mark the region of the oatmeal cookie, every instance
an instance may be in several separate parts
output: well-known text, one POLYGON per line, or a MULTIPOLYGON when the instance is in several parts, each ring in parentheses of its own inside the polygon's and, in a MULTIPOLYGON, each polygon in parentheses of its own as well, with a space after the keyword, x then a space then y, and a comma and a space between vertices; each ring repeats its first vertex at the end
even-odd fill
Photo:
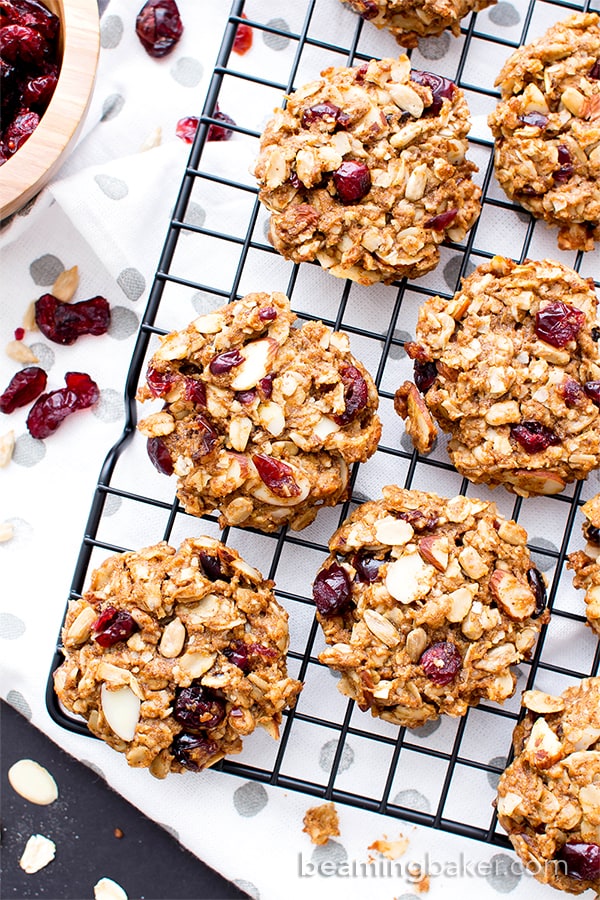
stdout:
POLYGON ((503 98, 488 120, 495 139, 495 171, 500 184, 510 199, 516 201, 535 216, 558 228, 558 246, 566 250, 593 250, 595 240, 600 240, 600 17, 595 13, 577 13, 551 27, 540 39, 517 50, 506 62, 496 81, 503 98))
POLYGON ((467 277, 453 299, 429 298, 419 311, 415 342, 405 347, 415 362, 415 382, 423 396, 408 382, 396 394, 396 411, 409 419, 409 432, 420 452, 431 450, 431 412, 443 429, 451 434, 448 451, 457 470, 475 483, 502 484, 521 496, 559 493, 571 480, 584 478, 600 464, 600 361, 597 342, 600 332, 596 319, 597 300, 591 279, 586 280, 567 267, 552 260, 517 262, 495 256, 467 277))
POLYGON ((168 773, 202 769, 242 749, 242 739, 260 725, 276 739, 283 709, 294 704, 302 684, 287 676, 288 616, 272 592, 273 583, 263 579, 259 572, 245 563, 236 551, 209 537, 186 539, 177 551, 166 543, 109 557, 92 575, 89 590, 79 599, 70 602, 62 634, 65 660, 54 674, 55 691, 64 707, 86 719, 90 731, 124 754, 130 767, 148 767, 154 776, 164 778, 168 773))
POLYGON ((383 500, 366 502, 336 531, 329 544, 331 554, 315 578, 313 592, 319 621, 329 646, 318 659, 341 672, 340 691, 356 700, 360 708, 398 725, 417 727, 443 713, 459 717, 482 699, 501 702, 514 693, 516 678, 510 667, 530 655, 541 625, 547 621, 546 590, 542 576, 532 564, 526 546, 527 534, 520 525, 501 516, 493 503, 457 496, 450 500, 428 493, 391 486, 383 487, 383 500))
POLYGON ((575 571, 574 584, 575 588, 582 588, 586 591, 585 598, 587 620, 592 630, 600 636, 600 493, 583 505, 582 510, 586 518, 583 528, 583 534, 587 542, 585 549, 571 553, 568 558, 567 567, 575 571))
POLYGON ((497 0, 340 0, 346 5, 378 28, 388 30, 402 47, 411 48, 417 47, 419 39, 423 37, 440 35, 445 29, 451 29, 455 36, 460 35, 460 21, 471 12, 480 10, 494 4, 497 0))
POLYGON ((433 73, 412 70, 406 54, 396 59, 373 60, 356 68, 329 68, 322 72, 322 78, 305 85, 287 98, 287 108, 277 110, 263 133, 255 172, 260 188, 260 199, 270 211, 270 240, 283 256, 297 262, 316 260, 333 275, 367 284, 389 282, 405 276, 420 277, 439 263, 439 245, 446 237, 460 242, 479 216, 481 191, 471 178, 477 167, 466 159, 469 112, 463 92, 452 82, 433 73))
POLYGON ((186 329, 166 335, 148 367, 145 384, 138 392, 138 400, 162 397, 165 406, 139 423, 139 429, 148 439, 148 453, 159 471, 178 475, 178 497, 188 513, 199 516, 217 508, 221 514, 220 525, 252 526, 270 532, 286 524, 300 530, 314 520, 319 507, 334 505, 347 497, 348 464, 365 460, 375 452, 381 431, 377 390, 368 372, 350 353, 348 336, 313 320, 293 328, 296 317, 283 293, 253 293, 212 313, 197 318, 186 329))
POLYGON ((538 881, 577 895, 589 889, 600 890, 600 677, 591 677, 566 690, 559 696, 552 696, 536 690, 525 692, 522 698, 528 713, 515 729, 513 740, 515 759, 499 779, 497 806, 499 822, 505 828, 516 852, 538 881))
POLYGON ((340 836, 339 819, 334 803, 328 802, 308 809, 305 814, 303 820, 304 827, 302 831, 308 834, 312 842, 317 845, 325 845, 331 837, 340 836))

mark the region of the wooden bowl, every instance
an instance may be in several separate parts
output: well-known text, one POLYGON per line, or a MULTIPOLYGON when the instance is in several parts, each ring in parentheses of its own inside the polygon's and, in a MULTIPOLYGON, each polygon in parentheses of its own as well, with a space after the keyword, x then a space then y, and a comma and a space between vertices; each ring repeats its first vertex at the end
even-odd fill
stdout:
POLYGON ((62 63, 55 91, 37 128, 15 154, 0 167, 0 217, 4 218, 22 208, 47 182, 61 165, 79 133, 91 99, 99 52, 99 20, 97 0, 43 0, 46 6, 59 17, 61 24, 59 47, 62 51, 62 63))

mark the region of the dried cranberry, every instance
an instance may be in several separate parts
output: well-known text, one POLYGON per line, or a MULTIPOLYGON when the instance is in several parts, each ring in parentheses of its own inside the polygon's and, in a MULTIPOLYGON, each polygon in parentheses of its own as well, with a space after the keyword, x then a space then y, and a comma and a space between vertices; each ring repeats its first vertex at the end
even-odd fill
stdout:
POLYGON ((419 663, 424 670, 427 677, 436 684, 441 686, 449 684, 456 676, 462 667, 462 657, 454 642, 442 641, 433 644, 425 650, 420 659, 419 663))
POLYGON ((567 147, 563 145, 559 145, 558 150, 558 155, 559 169, 553 172, 552 176, 555 182, 560 183, 565 183, 571 178, 574 172, 574 168, 570 152, 567 147))
POLYGON ((600 381, 587 381, 584 386, 584 391, 587 396, 592 400, 592 402, 598 406, 600 406, 600 381))
POLYGON ((268 375, 263 378, 259 380, 258 385, 259 393, 263 399, 267 400, 271 398, 272 394, 273 386, 273 375, 268 375))
POLYGON ((369 20, 377 16, 379 11, 377 3, 373 0, 349 0, 349 4, 354 10, 357 13, 365 20, 369 20))
POLYGON ((105 298, 99 296, 77 303, 64 303, 51 294, 44 294, 35 302, 35 316, 38 327, 47 338, 57 343, 65 345, 73 344, 79 336, 90 334, 98 336, 107 332, 111 318, 109 305, 105 298))
POLYGON ((564 347, 568 342, 577 338, 578 334, 585 322, 585 316, 584 312, 562 301, 558 300, 550 303, 536 313, 534 329, 537 336, 542 340, 558 348, 564 347))
POLYGON ((377 580, 380 567, 381 567, 385 560, 375 558, 366 554, 355 554, 351 560, 352 565, 356 571, 356 576, 358 581, 364 583, 372 583, 377 580))
POLYGON ((187 116, 178 120, 176 127, 176 136, 189 145, 193 142, 199 123, 199 119, 194 116, 187 116))
POLYGON ((260 321, 265 322, 270 322, 274 321, 277 317, 277 310, 273 307, 264 307, 259 310, 258 315, 260 321))
POLYGON ((209 127, 206 140, 210 142, 227 141, 231 138, 233 133, 231 129, 225 126, 230 125, 236 127, 236 122, 230 116, 220 110, 217 102, 212 118, 225 124, 219 125, 211 123, 209 127))
POLYGON ((344 385, 344 393, 345 409, 343 413, 334 417, 336 423, 343 426, 353 421, 357 414, 365 408, 368 400, 368 388, 364 378, 358 369, 354 366, 344 366, 340 371, 340 376, 344 385))
POLYGON ((36 0, 0 0, 0 24, 3 25, 12 23, 33 28, 49 41, 53 41, 57 36, 60 24, 58 17, 52 13, 41 3, 36 0))
POLYGON ((100 615, 91 626, 94 633, 94 640, 101 646, 105 648, 111 647, 117 643, 128 639, 139 627, 129 612, 122 610, 118 610, 109 605, 100 615))
POLYGON ((414 382, 416 386, 421 393, 426 393, 433 384, 437 376, 437 366, 435 361, 427 362, 422 362, 415 360, 413 365, 414 375, 414 382))
POLYGON ((14 336, 15 340, 20 341, 22 341, 25 335, 25 329, 22 327, 17 327, 14 332, 14 336))
POLYGON ((37 398, 46 389, 47 376, 44 370, 34 365, 23 369, 15 374, 7 387, 0 397, 0 409, 2 413, 10 414, 16 409, 26 405, 37 398))
POLYGON ((536 619, 544 612, 547 602, 547 595, 545 582, 541 574, 537 568, 531 567, 527 572, 527 579, 535 597, 535 611, 530 618, 536 619))
POLYGON ((251 405, 255 401, 257 394, 256 389, 250 389, 248 390, 236 392, 235 397, 238 401, 244 405, 251 405))
POLYGON ((6 129, 4 136, 4 140, 7 151, 9 155, 13 155, 29 138, 39 124, 40 118, 38 114, 27 109, 22 109, 16 116, 6 129))
POLYGON ((295 171, 292 171, 288 179, 289 184, 291 184, 295 189, 300 189, 303 185, 300 179, 295 171))
POLYGON ((171 52, 180 39, 183 32, 183 26, 177 5, 174 0, 148 0, 137 15, 136 22, 136 33, 146 51, 151 57, 160 58, 171 52))
POLYGON ((172 372, 162 372, 149 365, 146 375, 146 382, 153 396, 158 397, 164 396, 169 393, 176 380, 172 372))
POLYGON ((565 863, 567 868, 567 875, 576 880, 594 882, 597 886, 600 875, 600 844, 573 841, 565 843, 558 852, 555 858, 565 863))
POLYGON ((225 715, 225 706, 222 700, 201 685, 192 685, 179 691, 176 697, 173 714, 175 719, 190 732, 200 731, 216 727, 223 719, 225 715))
POLYGON ((544 129, 549 121, 548 117, 538 112, 533 111, 518 117, 519 121, 525 125, 537 127, 544 129))
POLYGON ((157 470, 163 474, 172 475, 174 470, 172 458, 164 441, 161 437, 152 437, 147 439, 147 453, 151 461, 157 470))
POLYGON ((358 83, 362 83, 366 74, 368 70, 368 63, 364 63, 355 68, 355 79, 358 83))
POLYGON ((551 445, 557 445, 561 443, 560 437, 549 428, 537 421, 533 420, 510 426, 511 432, 511 436, 529 453, 541 452, 551 445))
POLYGON ((5 60, 12 63, 18 60, 24 63, 32 65, 41 65, 49 52, 48 43, 36 29, 16 24, 10 24, 0 28, 0 52, 5 60))
POLYGON ((199 551, 199 557, 203 572, 209 580, 213 581, 222 580, 224 577, 219 557, 208 553, 207 551, 199 551))
POLYGON ((288 498, 297 496, 301 493, 301 489, 297 484, 293 477, 293 470, 289 465, 277 459, 261 454, 255 454, 252 458, 260 478, 271 491, 275 495, 282 498, 288 498))
POLYGON ((397 517, 411 524, 415 531, 421 532, 435 528, 438 523, 440 517, 435 513, 431 513, 425 514, 422 510, 416 509, 397 512, 397 517))
POLYGON ((369 169, 365 163, 354 160, 345 160, 333 174, 333 180, 340 202, 345 205, 356 202, 364 198, 369 192, 371 188, 371 177, 369 169))
POLYGON ((444 99, 452 99, 456 89, 456 85, 449 79, 427 71, 412 70, 410 77, 413 82, 430 88, 432 92, 432 103, 424 109, 423 116, 431 116, 439 114, 443 104, 444 99))
POLYGON ((23 102, 29 107, 38 107, 45 108, 53 94, 57 83, 57 75, 53 73, 40 75, 27 81, 23 89, 23 102))
POLYGON ((237 640, 228 648, 226 648, 223 652, 226 657, 230 662, 238 667, 245 675, 252 669, 247 646, 242 640, 237 640))
POLYGON ((219 354, 212 359, 209 365, 209 369, 212 374, 216 376, 228 373, 233 368, 238 366, 244 362, 244 358, 238 349, 232 349, 219 354))
POLYGON ((457 208, 453 208, 439 214, 430 218, 423 223, 423 228, 431 228, 432 230, 441 231, 445 230, 455 219, 459 211, 457 208))
POLYGON ((212 452, 218 440, 218 436, 216 431, 203 415, 198 415, 195 419, 193 425, 195 440, 195 449, 192 455, 192 459, 196 462, 202 457, 212 452))
POLYGON ((583 532, 585 537, 588 542, 597 546, 600 546, 600 528, 594 525, 588 520, 583 527, 583 532))
POLYGON ((189 377, 184 378, 184 398, 194 403, 199 406, 206 407, 206 389, 205 385, 201 380, 189 377))
POLYGON ((209 761, 218 751, 218 746, 215 741, 204 735, 189 734, 185 732, 181 732, 174 739, 171 746, 171 749, 175 758, 181 765, 190 770, 194 771, 198 771, 206 766, 209 761))
POLYGON ((74 412, 92 405, 99 399, 99 391, 96 383, 83 373, 68 373, 65 377, 67 387, 40 396, 30 411, 26 421, 27 427, 32 437, 39 439, 44 439, 54 432, 65 418, 74 412), (82 376, 80 379, 74 376, 82 376))
POLYGON ((322 122, 328 126, 336 126, 345 129, 349 126, 351 120, 349 115, 341 110, 336 104, 325 102, 304 109, 302 116, 302 127, 308 129, 314 122, 322 122))
POLYGON ((351 585, 347 571, 334 561, 329 567, 321 569, 318 573, 313 584, 313 598, 318 611, 322 616, 336 615, 348 606, 351 600, 351 585))
POLYGON ((560 391, 561 391, 565 404, 569 408, 577 407, 582 401, 585 395, 583 387, 575 380, 571 378, 566 378, 561 385, 560 391))
POLYGON ((589 73, 589 77, 595 80, 600 80, 600 58, 594 64, 591 69, 589 73))
MULTIPOLYGON (((239 55, 245 55, 251 47, 253 42, 253 30, 250 26, 240 22, 237 27, 232 50, 239 55)), ((247 18, 243 12, 242 14, 242 18, 247 18)))

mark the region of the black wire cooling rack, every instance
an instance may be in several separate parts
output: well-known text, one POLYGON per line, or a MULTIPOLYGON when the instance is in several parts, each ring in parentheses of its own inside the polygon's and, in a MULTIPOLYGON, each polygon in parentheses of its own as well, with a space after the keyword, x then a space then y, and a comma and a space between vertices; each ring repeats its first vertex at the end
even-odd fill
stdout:
MULTIPOLYGON (((331 673, 317 661, 323 641, 312 612, 311 580, 327 552, 327 538, 356 504, 377 495, 382 485, 393 482, 450 496, 475 490, 448 464, 441 439, 431 456, 420 458, 404 438, 402 424, 393 412, 393 391, 411 372, 403 344, 411 338, 419 302, 436 293, 451 297, 460 277, 497 252, 520 259, 541 257, 549 231, 507 200, 492 179, 493 159, 489 133, 473 131, 470 156, 478 163, 483 196, 482 215, 463 245, 446 245, 437 271, 418 281, 366 288, 335 279, 315 265, 296 266, 281 259, 265 239, 266 214, 260 206, 252 177, 237 179, 222 164, 230 145, 255 137, 282 97, 329 65, 349 65, 399 52, 392 39, 348 12, 346 33, 332 35, 327 16, 338 0, 299 0, 285 6, 288 22, 276 17, 263 22, 265 3, 234 1, 132 358, 126 385, 126 423, 122 436, 108 454, 98 481, 69 596, 79 598, 92 568, 106 555, 141 546, 135 526, 116 530, 115 508, 127 506, 128 520, 152 525, 156 538, 178 543, 182 537, 206 531, 236 546, 250 562, 276 581, 278 595, 290 613, 289 671, 306 683, 295 710, 286 713, 279 744, 256 734, 247 739, 243 755, 219 763, 222 771, 507 847, 492 806, 497 779, 507 759, 521 691, 532 686, 559 691, 577 679, 599 672, 600 645, 584 623, 582 599, 565 570, 567 552, 581 545, 579 504, 600 490, 597 473, 558 496, 520 500, 500 488, 492 495, 480 485, 475 495, 495 500, 502 512, 520 521, 529 530, 532 557, 548 578, 552 621, 543 631, 531 662, 521 664, 517 694, 503 706, 483 703, 460 719, 447 718, 412 731, 375 720, 338 693, 331 673), (270 534, 227 528, 221 535, 214 515, 199 520, 187 515, 174 498, 174 479, 161 478, 147 460, 138 467, 130 458, 137 443, 135 390, 159 335, 186 324, 192 317, 256 289, 285 291, 300 319, 318 318, 350 335, 353 351, 370 369, 379 388, 384 439, 374 458, 353 470, 351 500, 334 510, 324 510, 305 532, 270 534), (248 93, 264 97, 264 119, 246 127, 243 114, 236 114, 235 138, 217 153, 205 141, 219 101, 221 108, 248 93), (232 54, 233 41, 245 10, 256 41, 284 51, 266 74, 247 57, 232 54), (243 220, 204 221, 198 198, 216 193, 243 210, 243 220), (182 244, 197 240, 192 274, 178 261, 182 244), (229 261, 224 273, 209 262, 217 254, 229 261)), ((492 81, 511 50, 542 31, 540 14, 556 21, 575 11, 594 8, 594 3, 515 1, 467 18, 448 55, 442 54, 452 41, 446 36, 428 42, 428 58, 413 50, 413 65, 449 76, 465 91, 475 121, 483 122, 498 96, 492 81)), ((89 736, 85 723, 68 715, 59 704, 48 679, 47 706, 55 722, 72 731, 89 736)), ((585 275, 598 277, 598 254, 561 254, 562 259, 585 275)), ((549 255, 558 254, 552 235, 549 255)), ((51 670, 63 659, 57 650, 51 670)))

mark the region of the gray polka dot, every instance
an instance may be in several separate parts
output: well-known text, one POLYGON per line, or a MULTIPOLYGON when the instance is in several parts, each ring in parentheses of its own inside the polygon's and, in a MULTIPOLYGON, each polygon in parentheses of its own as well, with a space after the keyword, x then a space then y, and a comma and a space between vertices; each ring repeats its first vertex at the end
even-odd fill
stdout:
POLYGON ((121 393, 111 389, 103 389, 100 393, 100 397, 97 403, 93 406, 92 411, 95 416, 103 422, 110 423, 117 421, 123 417, 124 413, 124 406, 121 393))
POLYGON ((247 782, 236 789, 233 795, 233 800, 234 806, 239 815, 246 817, 252 817, 256 815, 264 809, 268 802, 268 793, 262 784, 254 782, 247 782))
POLYGON ((14 640, 19 638, 25 633, 26 629, 25 623, 18 617, 10 613, 0 613, 0 638, 7 640, 14 640))
POLYGON ((405 893, 394 899, 397 900, 419 900, 419 899, 416 894, 409 893, 405 893))
POLYGON ((29 267, 30 274, 35 284, 42 286, 51 286, 62 271, 64 271, 64 265, 60 259, 54 255, 50 254, 46 254, 32 261, 29 267))
POLYGON ((94 179, 103 193, 111 199, 116 200, 122 199, 128 195, 129 190, 127 184, 122 180, 109 175, 95 175, 94 179))
POLYGON ((35 465, 43 459, 46 453, 46 448, 44 442, 33 438, 28 434, 22 434, 16 440, 12 460, 14 463, 27 467, 31 467, 35 465))
POLYGON ((187 224, 198 227, 202 227, 206 219, 206 212, 200 204, 192 201, 188 205, 183 222, 187 224))
POLYGON ((408 453, 413 453, 414 449, 412 442, 408 434, 405 432, 401 435, 400 442, 401 446, 404 451, 408 453))
POLYGON ((106 781, 106 777, 102 769, 95 763, 85 759, 79 760, 87 767, 94 772, 97 776, 106 781))
POLYGON ((200 315, 214 311, 224 301, 207 292, 203 291, 196 291, 191 298, 192 305, 195 311, 200 315))
POLYGON ((260 900, 260 893, 257 887, 251 882, 244 879, 235 879, 233 882, 238 888, 246 893, 254 900, 260 900))
MULTIPOLYGON (((334 739, 325 743, 321 749, 319 757, 319 764, 321 769, 327 773, 331 770, 337 749, 338 745, 338 741, 334 739)), ((354 750, 346 743, 343 748, 337 771, 342 772, 348 769, 354 761, 354 750)))
POLYGON ((359 503, 363 503, 368 502, 371 498, 364 493, 360 491, 355 490, 352 494, 352 498, 353 502, 359 503))
POLYGON ((489 17, 492 22, 498 25, 508 27, 516 25, 522 20, 519 13, 512 3, 506 2, 500 2, 489 11, 489 17))
POLYGON ((117 495, 111 494, 107 494, 104 504, 103 511, 103 515, 108 517, 113 515, 121 508, 122 504, 122 498, 117 495))
POLYGON ((108 121, 113 119, 119 115, 125 103, 125 98, 121 95, 117 93, 108 96, 105 100, 102 108, 101 121, 108 121))
POLYGON ((420 39, 418 47, 419 51, 426 59, 435 60, 442 59, 446 54, 450 45, 450 36, 446 31, 440 35, 435 37, 431 37, 420 39))
MULTIPOLYGON (((457 290, 458 285, 459 275, 463 261, 463 256, 455 256, 446 263, 443 269, 443 274, 444 280, 448 286, 453 291, 457 290)), ((463 277, 468 276, 476 267, 468 260, 463 277)))
POLYGON ((51 369, 55 362, 55 354, 53 349, 47 344, 40 342, 36 342, 31 345, 32 350, 38 359, 37 365, 44 369, 47 373, 51 369))
POLYGON ((7 702, 22 715, 30 721, 32 717, 32 711, 28 703, 22 694, 16 690, 10 690, 7 695, 7 702))
POLYGON ((406 789, 397 793, 393 800, 394 804, 426 813, 430 813, 431 809, 430 800, 417 790, 411 789, 406 789))
POLYGON ((441 722, 440 719, 427 722, 423 725, 417 728, 412 729, 411 734, 422 738, 426 738, 436 732, 440 726, 441 722))
POLYGON ((521 872, 518 871, 518 865, 512 857, 506 854, 498 853, 491 857, 490 862, 491 868, 491 872, 485 876, 487 881, 494 889, 500 893, 509 893, 513 891, 521 879, 521 872))
POLYGON ((183 57, 178 59, 171 69, 171 73, 174 80, 185 87, 196 87, 202 79, 203 71, 203 67, 199 60, 191 57, 183 57))
MULTIPOLYGON (((505 756, 496 756, 489 760, 489 765, 498 768, 505 769, 507 761, 505 756)), ((493 790, 496 790, 499 781, 500 775, 494 772, 487 772, 487 778, 489 783, 493 790)))
MULTIPOLYGON (((263 40, 266 46, 273 50, 278 51, 284 50, 290 42, 289 38, 282 35, 270 33, 266 31, 262 33, 263 40)), ((274 18, 267 22, 268 27, 274 28, 283 31, 290 31, 289 25, 284 18, 274 18)))
POLYGON ((124 340, 136 332, 139 324, 139 318, 133 311, 124 307, 114 306, 111 309, 111 323, 108 330, 108 334, 112 337, 118 340, 124 340))
POLYGON ((109 15, 103 19, 101 26, 100 33, 101 46, 105 49, 113 49, 117 47, 122 39, 124 28, 122 19, 117 15, 109 15))
POLYGON ((117 282, 123 292, 129 300, 136 301, 141 297, 145 290, 146 284, 145 279, 141 272, 135 268, 131 267, 121 271, 117 278, 117 282))
POLYGON ((329 839, 326 844, 315 847, 311 855, 311 862, 317 867, 321 865, 325 862, 333 863, 337 867, 347 862, 347 853, 344 847, 339 842, 329 839))
POLYGON ((30 523, 23 519, 18 517, 12 517, 5 520, 13 527, 13 538, 9 541, 0 543, 0 554, 3 548, 17 544, 22 544, 30 540, 33 534, 33 528, 30 523))
MULTIPOLYGON (((406 357, 406 352, 403 346, 392 344, 389 349, 389 357, 393 359, 400 359, 406 357)), ((396 340, 411 341, 412 337, 409 333, 403 330, 395 329, 393 336, 396 340)))
MULTIPOLYGON (((532 551, 531 556, 532 560, 540 571, 544 572, 552 569, 556 561, 553 557, 532 551)), ((558 553, 558 549, 554 543, 544 538, 535 536, 530 539, 530 543, 543 549, 558 553)))
POLYGON ((263 223, 263 232, 264 236, 268 243, 271 243, 269 238, 270 234, 270 219, 266 219, 263 223))

